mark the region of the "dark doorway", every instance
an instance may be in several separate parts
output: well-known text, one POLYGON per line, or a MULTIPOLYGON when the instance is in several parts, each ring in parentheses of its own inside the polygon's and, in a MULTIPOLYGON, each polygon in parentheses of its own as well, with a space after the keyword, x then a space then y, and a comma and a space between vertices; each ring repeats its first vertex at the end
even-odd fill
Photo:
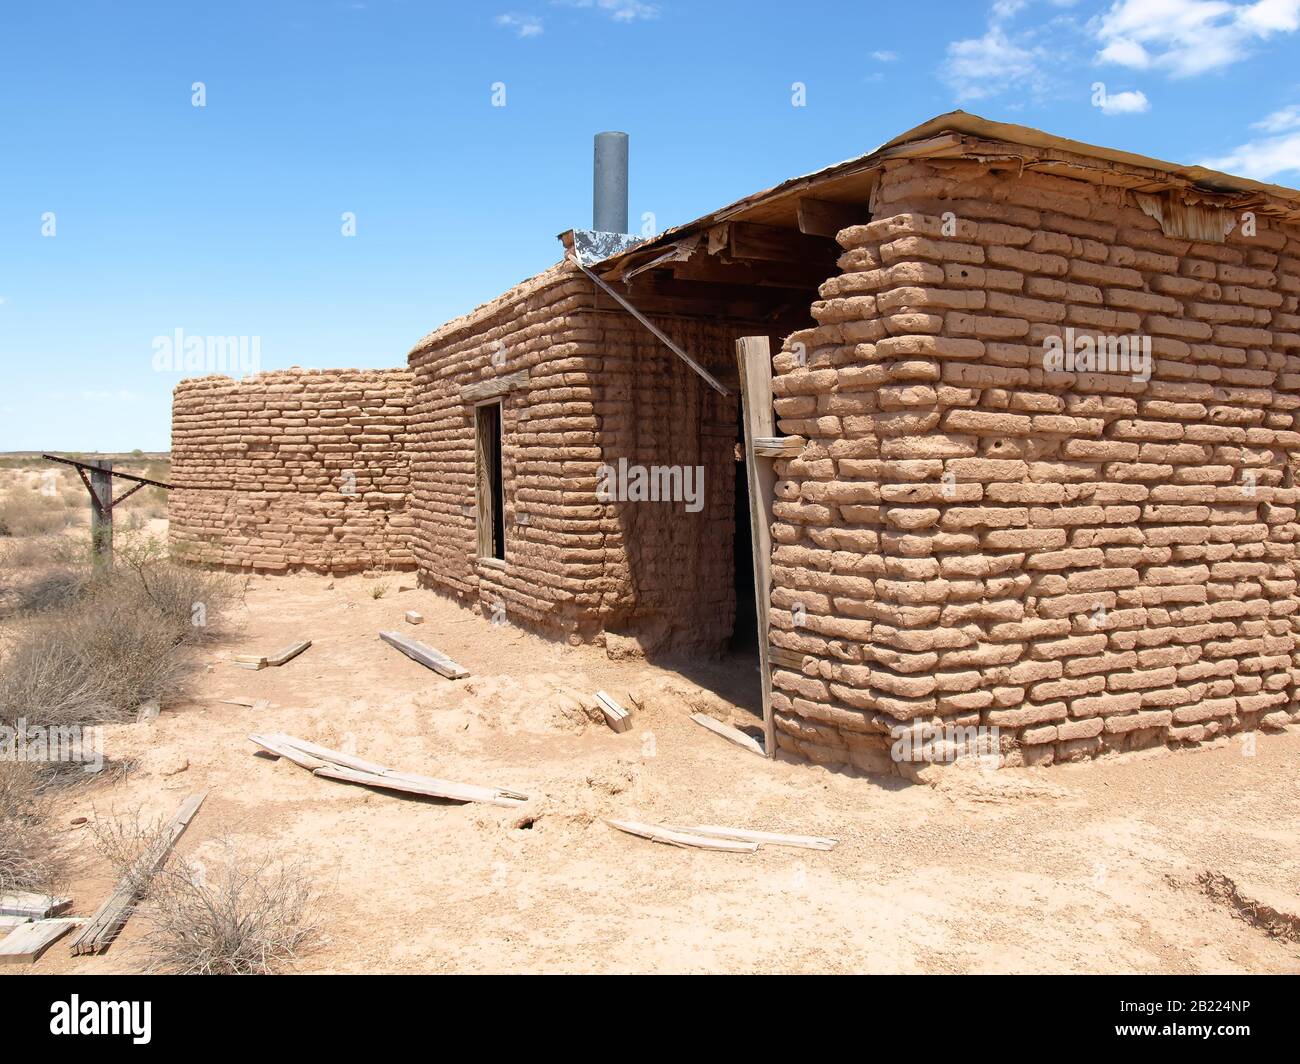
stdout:
POLYGON ((738 420, 734 468, 734 529, 733 552, 735 603, 735 619, 730 644, 731 651, 757 653, 758 646, 757 627, 757 611, 754 581, 753 548, 747 471, 744 459, 745 445, 743 419, 738 420))
POLYGON ((478 554, 482 558, 505 559, 504 524, 504 495, 501 438, 501 404, 497 402, 476 407, 476 443, 478 554))

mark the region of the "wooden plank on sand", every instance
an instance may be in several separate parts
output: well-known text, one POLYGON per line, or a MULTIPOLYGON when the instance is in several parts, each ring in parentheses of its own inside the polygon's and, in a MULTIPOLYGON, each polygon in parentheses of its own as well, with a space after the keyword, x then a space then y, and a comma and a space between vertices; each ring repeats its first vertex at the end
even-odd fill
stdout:
POLYGON ((629 730, 632 722, 630 713, 604 691, 597 691, 595 697, 609 727, 616 733, 623 733, 629 730))
POLYGON ((691 833, 712 838, 730 839, 754 842, 761 845, 771 845, 822 850, 832 850, 838 843, 837 838, 794 835, 712 825, 688 826, 669 825, 672 830, 691 833))
POLYGON ((380 638, 414 660, 450 679, 459 679, 469 675, 469 671, 448 657, 427 644, 414 640, 394 631, 380 631, 380 638))
POLYGON ((174 816, 161 830, 157 840, 139 859, 136 865, 119 883, 113 893, 100 907, 71 944, 72 954, 77 955, 99 953, 110 944, 130 916, 140 891, 157 873, 204 801, 207 792, 200 792, 187 797, 174 816))
POLYGON ((762 756, 766 756, 761 744, 752 737, 730 725, 722 723, 711 717, 700 713, 696 713, 691 716, 692 720, 709 730, 733 743, 762 756))
POLYGON ((528 796, 508 789, 478 786, 402 772, 293 737, 277 733, 270 735, 250 735, 249 739, 269 752, 282 756, 322 777, 388 790, 465 802, 478 802, 513 808, 528 802, 528 796))
POLYGON ((279 667, 302 653, 313 644, 310 640, 295 642, 272 655, 240 654, 234 656, 233 663, 240 667, 256 670, 268 667, 279 667))
POLYGON ((46 949, 70 930, 86 922, 84 918, 57 918, 25 923, 16 928, 0 941, 0 964, 34 964, 46 949))
POLYGON ((72 905, 71 899, 42 894, 25 892, 16 892, 8 894, 0 895, 0 915, 22 917, 31 920, 39 920, 62 913, 72 905))
POLYGON ((491 789, 401 773, 374 773, 362 772, 337 765, 328 764, 314 770, 314 775, 376 788, 463 802, 476 802, 511 808, 522 805, 527 799, 523 796, 511 797, 491 789))
POLYGON ((689 847, 730 852, 754 853, 758 848, 758 843, 711 838, 661 826, 610 819, 605 822, 618 830, 658 842, 681 847, 689 847))

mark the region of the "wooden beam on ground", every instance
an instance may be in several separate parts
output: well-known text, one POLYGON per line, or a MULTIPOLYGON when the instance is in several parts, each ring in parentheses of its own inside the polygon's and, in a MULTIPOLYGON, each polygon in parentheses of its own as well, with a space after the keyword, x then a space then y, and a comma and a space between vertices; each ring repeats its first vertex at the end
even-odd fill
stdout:
POLYGON ((799 232, 809 235, 833 238, 841 231, 865 220, 867 212, 865 204, 836 202, 803 197, 798 200, 797 211, 799 232))
POLYGON ((759 436, 753 440, 755 454, 762 458, 792 458, 800 456, 807 442, 803 436, 775 436, 765 437, 759 436))
POLYGON ((747 734, 732 726, 700 713, 696 713, 691 716, 692 720, 723 738, 761 756, 765 756, 764 746, 747 734))
POLYGON ((56 918, 24 923, 16 928, 0 941, 0 964, 34 964, 50 945, 74 928, 86 922, 84 918, 56 918))
POLYGON ((380 774, 363 772, 336 765, 326 765, 313 771, 318 776, 386 790, 469 803, 474 802, 510 808, 521 806, 528 800, 522 797, 509 797, 491 789, 431 778, 391 772, 380 774))
POLYGON ((324 760, 308 753, 284 741, 284 736, 274 735, 250 734, 247 739, 277 757, 281 757, 311 772, 328 763, 324 760))
POLYGON ((669 845, 732 852, 754 853, 758 848, 757 843, 713 838, 659 826, 613 819, 606 819, 607 824, 620 831, 669 845))
POLYGON ((469 671, 439 651, 424 643, 409 638, 395 631, 381 631, 379 634, 381 639, 415 661, 450 679, 459 679, 470 675, 469 671))
POLYGON ((233 663, 241 667, 256 670, 268 667, 277 667, 286 663, 302 653, 313 645, 309 639, 292 644, 273 655, 240 654, 234 656, 233 663))
POLYGON ((833 265, 838 257, 839 248, 833 241, 821 236, 811 236, 792 229, 747 222, 730 222, 728 253, 733 259, 754 259, 787 262, 806 262, 833 265))
POLYGON ((523 369, 512 373, 462 386, 459 393, 462 403, 471 404, 506 395, 512 391, 527 387, 529 379, 529 369, 523 369))
POLYGON ((604 691, 598 691, 595 696, 598 704, 610 728, 617 733, 623 733, 629 730, 631 726, 631 714, 604 691))
POLYGON ((321 777, 392 791, 464 802, 476 802, 511 808, 525 804, 529 799, 527 795, 509 789, 479 786, 393 770, 377 763, 329 749, 292 736, 276 733, 269 735, 248 735, 250 740, 268 752, 281 756, 321 777))
POLYGON ((837 839, 825 837, 794 835, 712 825, 681 827, 672 826, 674 830, 687 832, 707 837, 753 842, 760 845, 769 845, 822 850, 832 850, 838 843, 837 839))
POLYGON ((101 953, 114 939, 131 914, 140 892, 161 868, 177 842, 199 810, 206 796, 206 791, 188 796, 168 823, 163 826, 158 838, 140 858, 135 866, 119 883, 113 893, 99 908, 71 944, 72 954, 77 955, 101 953))
POLYGON ((775 419, 772 380, 771 342, 765 335, 738 338, 736 346, 741 393, 755 594, 765 743, 759 752, 770 758, 775 757, 776 746, 769 653, 769 616, 771 595, 772 515, 777 479, 773 459, 760 456, 756 448, 757 439, 775 437, 775 419))
POLYGON ((60 914, 70 908, 72 903, 70 898, 27 892, 16 892, 0 895, 0 916, 20 917, 29 920, 39 920, 60 914))

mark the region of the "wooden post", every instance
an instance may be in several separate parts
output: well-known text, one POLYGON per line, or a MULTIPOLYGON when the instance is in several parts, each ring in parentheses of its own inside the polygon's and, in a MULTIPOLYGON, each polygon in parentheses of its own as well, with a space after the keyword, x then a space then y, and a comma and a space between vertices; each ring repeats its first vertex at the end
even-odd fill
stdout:
POLYGON ((756 456, 754 438, 775 435, 775 420, 773 405, 771 345, 767 336, 751 336, 738 339, 736 346, 742 404, 756 604, 765 743, 764 751, 767 758, 774 758, 776 749, 769 656, 769 615, 771 591, 771 524, 776 475, 772 459, 756 456))
POLYGON ((113 462, 101 461, 90 467, 92 518, 91 522, 92 542, 92 554, 94 563, 111 567, 113 555, 113 524, 112 515, 113 487, 111 474, 113 462))

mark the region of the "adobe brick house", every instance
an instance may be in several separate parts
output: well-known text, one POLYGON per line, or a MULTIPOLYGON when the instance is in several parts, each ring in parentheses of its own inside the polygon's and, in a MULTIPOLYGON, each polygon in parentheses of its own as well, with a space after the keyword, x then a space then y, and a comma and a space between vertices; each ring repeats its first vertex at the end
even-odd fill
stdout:
POLYGON ((715 650, 755 627, 752 587, 771 579, 762 654, 774 746, 816 761, 890 772, 898 729, 936 724, 997 729, 1012 761, 1039 764, 1167 743, 1182 744, 1297 720, 1296 409, 1300 400, 1300 192, 1078 143, 956 112, 930 121, 865 156, 788 182, 641 243, 579 262, 580 234, 566 234, 566 261, 430 334, 409 353, 409 549, 423 582, 520 622, 577 640, 632 636, 653 652, 715 650), (750 500, 743 468, 737 339, 771 337, 777 445, 768 487, 750 500), (597 492, 601 469, 619 462, 704 469, 700 503, 609 501, 597 492), (750 503, 772 545, 751 566, 750 503), (674 352, 626 309, 625 299, 678 348, 674 352))

